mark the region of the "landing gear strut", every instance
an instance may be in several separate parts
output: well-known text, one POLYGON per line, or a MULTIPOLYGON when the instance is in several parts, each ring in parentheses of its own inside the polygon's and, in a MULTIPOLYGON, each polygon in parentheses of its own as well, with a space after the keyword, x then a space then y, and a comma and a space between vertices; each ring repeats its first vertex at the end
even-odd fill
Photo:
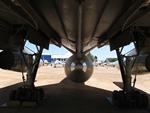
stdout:
MULTIPOLYGON (((24 83, 23 87, 19 87, 18 89, 14 90, 10 93, 10 100, 13 101, 19 101, 21 105, 22 104, 25 102, 32 102, 38 104, 40 104, 43 99, 44 95, 44 93, 43 89, 39 88, 36 88, 34 85, 35 80, 39 64, 41 56, 43 49, 44 48, 40 48, 40 50, 37 46, 38 51, 35 55, 35 59, 34 62, 30 61, 32 62, 28 62, 24 59, 26 58, 23 58, 25 63, 27 67, 27 77, 26 81, 24 78, 23 81, 24 79, 24 83)), ((20 53, 24 56, 22 57, 26 57, 22 54, 24 53, 20 53)))
POLYGON ((147 95, 137 90, 135 90, 134 85, 132 87, 131 76, 131 71, 135 61, 136 57, 137 56, 132 57, 124 56, 122 55, 122 51, 123 48, 120 49, 122 50, 119 49, 116 50, 117 55, 119 63, 121 74, 123 82, 123 90, 119 91, 114 91, 112 95, 112 99, 114 104, 115 105, 121 108, 143 108, 148 106, 148 99, 147 95))

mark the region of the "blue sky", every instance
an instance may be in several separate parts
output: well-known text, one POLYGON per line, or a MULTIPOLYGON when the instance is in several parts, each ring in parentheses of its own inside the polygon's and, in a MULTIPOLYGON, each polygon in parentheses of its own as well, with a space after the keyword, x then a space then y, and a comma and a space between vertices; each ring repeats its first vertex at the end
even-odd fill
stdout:
MULTIPOLYGON (((116 57, 116 52, 114 51, 110 51, 110 49, 109 45, 106 45, 106 46, 99 48, 93 48, 95 49, 91 50, 91 54, 93 54, 93 55, 98 57, 99 60, 105 60, 107 58, 116 58, 117 56, 116 57)), ((54 45, 50 44, 49 46, 49 50, 44 49, 43 54, 47 54, 54 55, 54 54, 63 55, 67 54, 69 51, 63 47, 60 48, 54 45)), ((36 49, 34 45, 28 42, 26 44, 27 48, 28 47, 34 51, 36 51, 36 49)), ((132 49, 133 48, 133 44, 131 44, 125 48, 124 51, 125 53, 132 49)))

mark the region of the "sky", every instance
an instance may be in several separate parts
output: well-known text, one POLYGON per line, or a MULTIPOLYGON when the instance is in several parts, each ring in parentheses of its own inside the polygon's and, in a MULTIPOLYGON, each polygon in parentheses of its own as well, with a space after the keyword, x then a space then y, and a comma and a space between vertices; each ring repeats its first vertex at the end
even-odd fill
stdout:
MULTIPOLYGON (((98 60, 105 60, 107 58, 117 58, 116 53, 116 51, 110 51, 110 49, 109 45, 107 45, 100 48, 97 48, 97 47, 92 50, 91 49, 91 54, 98 57, 98 60)), ((63 47, 60 47, 62 48, 56 46, 52 44, 49 45, 49 50, 44 49, 43 54, 50 55, 63 55, 68 54, 69 51, 63 47)), ((32 44, 27 41, 26 46, 31 49, 31 50, 36 51, 36 47, 32 44)), ((131 50, 132 48, 133 50, 133 44, 128 45, 130 46, 125 47, 124 52, 125 53, 131 50)))

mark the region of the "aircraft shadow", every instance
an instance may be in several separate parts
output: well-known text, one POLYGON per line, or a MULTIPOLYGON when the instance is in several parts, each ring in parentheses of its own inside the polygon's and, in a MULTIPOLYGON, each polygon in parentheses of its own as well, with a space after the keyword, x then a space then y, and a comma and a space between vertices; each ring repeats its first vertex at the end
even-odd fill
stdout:
MULTIPOLYGON (((43 86, 39 86, 44 89, 45 93, 45 98, 43 103, 42 104, 42 105, 36 107, 26 108, 20 107, 22 108, 13 108, 9 107, 5 108, 0 108, 0 113, 121 113, 127 113, 125 112, 132 113, 149 113, 149 109, 144 109, 140 110, 136 109, 132 110, 119 109, 115 107, 111 104, 109 102, 106 98, 111 96, 112 92, 107 90, 93 87, 85 85, 85 84, 74 83, 66 79, 63 79, 60 83, 56 84, 51 84, 43 86)), ((0 98, 3 102, 8 100, 8 95, 11 90, 21 85, 21 83, 20 83, 0 89, 0 98)))
POLYGON ((9 94, 10 92, 18 87, 22 86, 24 84, 21 82, 19 83, 18 83, 5 87, 0 89, 0 105, 7 102, 9 98, 9 94))

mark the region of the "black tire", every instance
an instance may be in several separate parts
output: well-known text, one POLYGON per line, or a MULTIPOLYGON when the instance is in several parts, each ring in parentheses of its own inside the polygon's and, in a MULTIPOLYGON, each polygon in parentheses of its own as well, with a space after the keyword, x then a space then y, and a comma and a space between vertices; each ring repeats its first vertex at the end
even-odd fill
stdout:
POLYGON ((145 60, 145 65, 148 71, 150 72, 150 55, 148 55, 145 60))
POLYGON ((11 100, 15 100, 16 90, 12 90, 9 95, 9 99, 11 100))
POLYGON ((149 102, 148 97, 146 94, 142 94, 143 102, 143 107, 148 107, 149 102))
POLYGON ((119 97, 118 102, 118 107, 121 108, 126 108, 127 107, 127 103, 125 95, 123 91, 119 91, 118 99, 119 97))
POLYGON ((44 90, 41 88, 37 89, 36 90, 36 102, 37 104, 41 104, 44 97, 44 90))

